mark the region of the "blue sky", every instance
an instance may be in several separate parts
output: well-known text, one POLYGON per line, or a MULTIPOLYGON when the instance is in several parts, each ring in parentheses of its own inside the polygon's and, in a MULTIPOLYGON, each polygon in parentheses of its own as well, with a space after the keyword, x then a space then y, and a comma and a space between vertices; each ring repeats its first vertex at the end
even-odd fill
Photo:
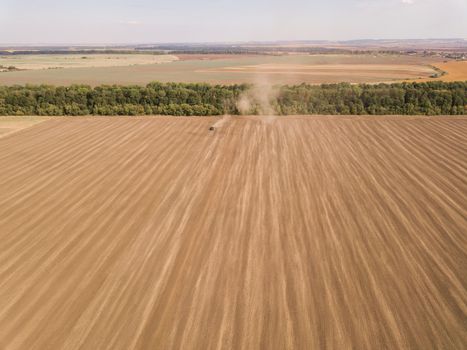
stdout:
POLYGON ((0 0, 0 43, 138 43, 183 42, 247 41, 262 40, 336 40, 378 38, 446 38, 450 37, 467 38, 467 0, 330 0, 324 1, 306 0, 200 0, 196 1, 180 0, 132 0, 0 0))

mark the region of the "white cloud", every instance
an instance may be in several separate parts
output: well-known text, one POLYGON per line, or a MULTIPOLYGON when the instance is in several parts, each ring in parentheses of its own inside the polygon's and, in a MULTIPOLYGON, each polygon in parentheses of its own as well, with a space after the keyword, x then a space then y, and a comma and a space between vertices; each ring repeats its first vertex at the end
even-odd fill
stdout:
POLYGON ((414 0, 402 0, 400 1, 404 4, 408 4, 409 5, 414 4, 414 0))

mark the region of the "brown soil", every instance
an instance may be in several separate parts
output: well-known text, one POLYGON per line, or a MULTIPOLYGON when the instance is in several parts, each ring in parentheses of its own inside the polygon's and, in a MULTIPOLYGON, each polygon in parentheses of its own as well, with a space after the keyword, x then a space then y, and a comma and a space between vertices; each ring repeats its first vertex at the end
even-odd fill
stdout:
POLYGON ((20 70, 40 70, 59 69, 82 68, 111 67, 123 67, 137 65, 160 64, 176 61, 177 57, 172 55, 128 54, 114 54, 110 55, 106 54, 87 54, 48 55, 45 54, 41 55, 20 55, 11 57, 9 56, 0 57, 0 64, 5 67, 9 66, 13 66, 20 70))
POLYGON ((36 124, 44 121, 50 119, 49 117, 23 116, 16 116, 12 117, 6 116, 0 116, 0 138, 23 129, 30 127, 36 124))
POLYGON ((439 349, 461 349, 466 343, 467 291, 467 237, 467 118, 339 117, 231 118, 213 133, 207 130, 218 118, 120 118, 56 118, 0 139, 0 349, 439 349))
POLYGON ((450 62, 437 63, 433 65, 438 68, 447 73, 447 74, 439 78, 430 80, 439 80, 448 82, 455 81, 467 81, 467 61, 448 61, 450 62))
POLYGON ((316 65, 278 64, 258 64, 260 65, 225 67, 197 71, 203 73, 222 73, 251 74, 260 77, 269 77, 268 81, 275 81, 274 76, 279 75, 305 81, 315 78, 321 82, 336 80, 345 81, 362 81, 375 80, 387 81, 399 79, 404 79, 404 77, 411 77, 415 78, 428 77, 436 72, 428 66, 417 65, 391 64, 338 64, 316 65))
POLYGON ((0 84, 7 85, 28 84, 46 84, 57 85, 86 84, 94 86, 103 84, 144 85, 152 81, 169 82, 196 82, 216 84, 255 83, 266 81, 271 84, 295 84, 308 83, 313 84, 346 82, 353 83, 372 83, 402 81, 427 78, 437 72, 429 66, 437 61, 432 58, 426 58, 407 56, 361 55, 300 55, 278 56, 214 55, 180 55, 180 61, 164 64, 137 65, 114 67, 95 67, 37 70, 10 72, 0 74, 0 84))
POLYGON ((254 55, 246 55, 222 54, 177 54, 176 57, 181 61, 202 60, 206 60, 210 61, 212 60, 233 59, 237 59, 240 57, 244 58, 247 57, 251 57, 254 55))

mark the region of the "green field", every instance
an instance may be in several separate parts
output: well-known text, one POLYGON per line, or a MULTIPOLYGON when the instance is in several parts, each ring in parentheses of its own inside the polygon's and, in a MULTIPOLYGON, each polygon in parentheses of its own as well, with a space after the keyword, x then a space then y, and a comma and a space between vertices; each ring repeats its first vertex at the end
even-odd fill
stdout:
POLYGON ((102 84, 133 84, 144 85, 152 81, 171 82, 200 82, 228 84, 233 83, 268 83, 275 84, 324 83, 334 83, 341 82, 360 83, 389 82, 410 79, 427 78, 436 73, 430 65, 436 61, 431 58, 389 55, 315 55, 257 56, 224 56, 220 58, 213 54, 211 57, 183 58, 179 61, 161 64, 138 65, 114 67, 95 67, 52 69, 32 70, 5 72, 0 73, 0 85, 31 84, 51 84, 55 85, 88 84, 94 86, 102 84))

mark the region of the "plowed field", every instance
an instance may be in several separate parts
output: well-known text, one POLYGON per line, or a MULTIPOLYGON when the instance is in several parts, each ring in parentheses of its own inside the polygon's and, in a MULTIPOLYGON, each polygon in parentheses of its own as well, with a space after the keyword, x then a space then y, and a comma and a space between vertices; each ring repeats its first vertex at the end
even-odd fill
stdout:
POLYGON ((0 349, 405 349, 460 349, 467 344, 466 324, 467 312, 467 118, 443 117, 337 117, 231 118, 214 132, 207 131, 216 118, 70 118, 52 119, 0 138, 0 349))

